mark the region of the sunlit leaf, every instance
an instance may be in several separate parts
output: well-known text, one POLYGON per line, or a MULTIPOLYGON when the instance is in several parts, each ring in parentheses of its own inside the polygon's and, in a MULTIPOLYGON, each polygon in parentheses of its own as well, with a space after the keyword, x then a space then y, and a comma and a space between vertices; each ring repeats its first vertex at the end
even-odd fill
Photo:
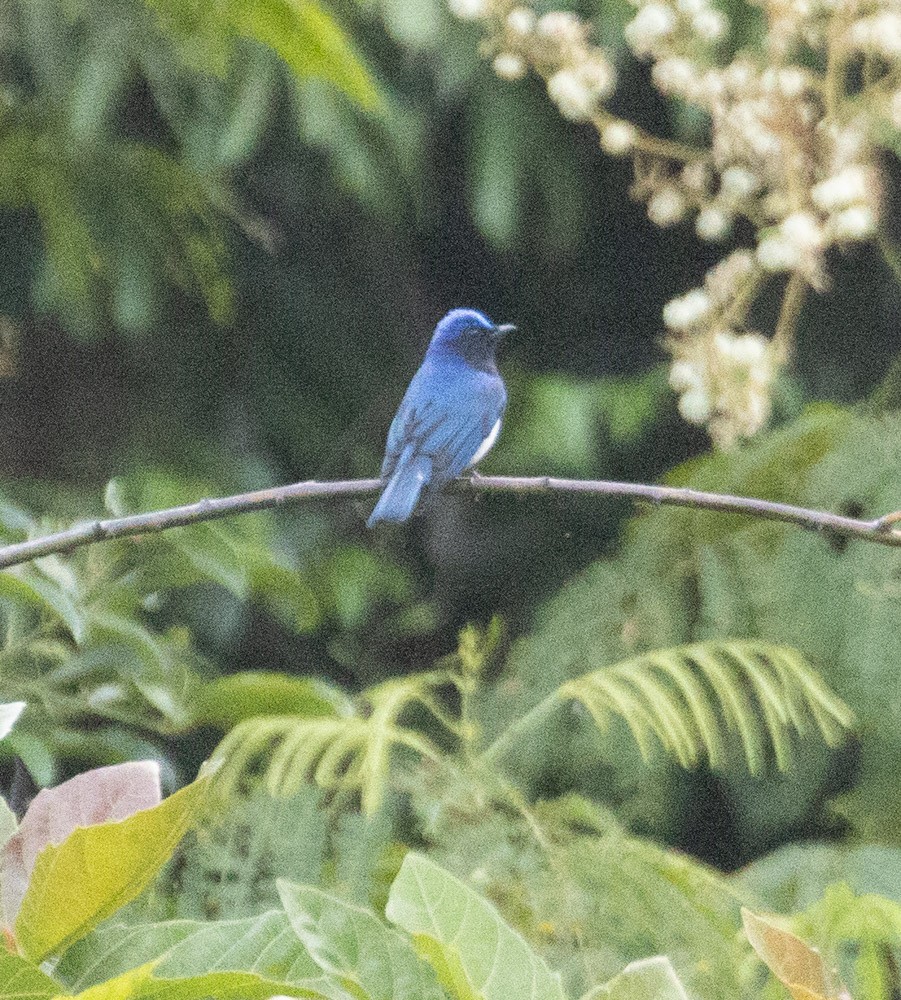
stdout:
POLYGON ((155 977, 163 979, 174 979, 194 976, 203 971, 222 970, 256 972, 264 970, 273 978, 283 979, 316 975, 316 968, 292 934, 286 916, 273 911, 247 920, 210 922, 180 920, 154 924, 108 926, 98 930, 69 949, 58 968, 61 975, 77 989, 82 989, 152 960, 157 962, 155 977))
POLYGON ((349 40, 335 20, 315 0, 231 0, 226 10, 239 33, 263 43, 273 49, 298 76, 317 76, 334 83, 364 106, 372 107, 376 104, 377 94, 373 81, 352 48, 349 40))
POLYGON ((130 970, 103 983, 76 994, 59 995, 58 1000, 135 1000, 146 995, 144 990, 151 986, 152 963, 141 967, 130 970))
POLYGON ((725 758, 724 734, 730 730, 738 735, 750 772, 761 773, 770 752, 781 769, 787 769, 791 756, 790 738, 793 732, 803 735, 817 729, 827 744, 836 745, 853 722, 851 710, 830 691, 798 651, 751 641, 715 641, 655 651, 606 667, 568 682, 559 689, 559 697, 580 701, 603 730, 613 715, 624 718, 643 756, 652 757, 654 739, 684 767, 694 767, 705 755, 713 767, 721 766, 725 758))
POLYGON ((36 961, 63 950, 143 890, 167 860, 193 821, 206 793, 210 776, 203 775, 155 807, 136 812, 125 819, 77 829, 59 845, 46 846, 37 857, 14 926, 15 936, 23 953, 36 961))
POLYGON ((405 858, 400 871, 392 886, 386 911, 387 918, 411 934, 421 955, 433 966, 442 985, 454 996, 472 1000, 565 1000, 559 975, 550 971, 542 958, 535 953, 523 938, 504 921, 493 906, 465 884, 422 855, 410 853, 405 858))
POLYGON ((789 992, 795 1000, 836 1000, 841 992, 835 973, 825 962, 819 951, 767 918, 743 908, 742 915, 746 934, 750 943, 761 959, 789 992))
POLYGON ((389 928, 373 914, 312 887, 297 886, 280 880, 278 886, 280 896, 293 929, 320 968, 352 988, 355 996, 362 1000, 445 1000, 431 968, 418 957, 408 941, 389 928))
POLYGON ((161 799, 159 768, 155 761, 143 761, 97 769, 81 774, 54 788, 42 790, 32 801, 15 835, 0 852, 0 886, 2 890, 3 916, 6 926, 13 927, 22 901, 27 891, 37 860, 46 848, 63 844, 77 829, 127 818, 140 810, 150 809, 159 804, 161 799))
POLYGON ((59 984, 22 957, 9 953, 0 943, 0 1000, 46 1000, 59 994, 60 990, 59 984))
POLYGON ((445 725, 448 721, 435 693, 449 682, 444 674, 432 673, 392 679, 368 689, 359 696, 353 714, 306 716, 277 715, 246 719, 228 733, 214 755, 222 764, 217 783, 223 794, 232 794, 258 769, 262 769, 266 786, 273 794, 290 795, 307 780, 333 793, 360 795, 362 810, 369 815, 377 811, 384 796, 390 772, 392 755, 403 747, 423 757, 436 759, 438 752, 430 740, 416 730, 399 723, 402 714, 416 704, 424 707, 445 725))
POLYGON ((601 1000, 605 998, 612 1000, 688 1000, 688 995, 669 959, 665 956, 656 956, 631 963, 617 976, 611 981, 588 994, 584 1000, 601 1000))
POLYGON ((331 716, 337 714, 346 714, 352 710, 352 704, 345 694, 324 683, 305 677, 295 677, 274 672, 244 671, 202 685, 193 701, 192 725, 214 725, 226 731, 241 721, 254 717, 291 714, 300 717, 331 716))

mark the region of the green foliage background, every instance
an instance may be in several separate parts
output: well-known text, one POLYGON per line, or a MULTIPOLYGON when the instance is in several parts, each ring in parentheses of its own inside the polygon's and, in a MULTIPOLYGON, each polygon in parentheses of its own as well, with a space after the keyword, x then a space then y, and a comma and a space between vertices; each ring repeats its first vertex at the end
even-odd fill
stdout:
MULTIPOLYGON (((88 766, 151 756, 161 759, 169 788, 183 784, 229 730, 251 766, 284 739, 282 801, 246 785, 227 817, 191 839, 128 920, 255 918, 279 902, 276 878, 322 886, 355 903, 384 905, 404 844, 420 847, 489 896, 575 989, 588 989, 634 959, 665 950, 698 996, 732 995, 741 987, 737 899, 808 910, 807 930, 831 942, 866 934, 836 929, 833 909, 873 922, 827 883, 901 900, 899 892, 899 571, 895 552, 766 523, 670 509, 638 512, 596 498, 444 498, 434 514, 399 531, 366 532, 364 502, 312 504, 84 550, 0 575, 0 700, 30 704, 0 753, 1 788, 19 812, 32 793, 88 766), (621 711, 599 729, 597 704, 577 696, 521 736, 502 768, 536 816, 522 813, 469 760, 573 678, 663 649, 736 640, 793 650, 855 713, 854 737, 844 741, 817 717, 796 726, 791 688, 766 701, 727 651, 717 662, 763 735, 749 774, 737 723, 716 765, 681 769, 667 757, 664 725, 644 761, 621 711), (430 679, 452 661, 471 680, 433 694, 430 679), (306 758, 288 751, 315 724, 323 742, 306 758), (354 754, 370 769, 357 784, 340 780, 354 754), (384 705, 388 743, 373 751, 374 719, 384 705), (460 753, 465 782, 435 762, 460 753), (290 717, 280 730, 254 728, 259 717, 290 717), (710 869, 658 845, 686 848, 710 869)), ((490 471, 672 481, 871 517, 901 506, 897 370, 899 289, 878 254, 862 251, 835 261, 833 289, 807 305, 792 377, 780 386, 775 427, 739 452, 719 456, 677 418, 657 343, 662 302, 697 279, 711 261, 688 229, 657 231, 627 199, 627 170, 554 113, 538 83, 503 84, 479 58, 477 32, 451 19, 440 0, 373 0, 361 4, 279 0, 11 0, 0 9, 0 526, 9 540, 102 512, 127 513, 304 478, 373 475, 391 415, 436 319, 449 307, 469 303, 519 327, 502 360, 512 404, 490 471)), ((661 135, 686 129, 621 52, 621 109, 661 135)), ((578 9, 614 40, 628 12, 624 0, 588 0, 578 9)))

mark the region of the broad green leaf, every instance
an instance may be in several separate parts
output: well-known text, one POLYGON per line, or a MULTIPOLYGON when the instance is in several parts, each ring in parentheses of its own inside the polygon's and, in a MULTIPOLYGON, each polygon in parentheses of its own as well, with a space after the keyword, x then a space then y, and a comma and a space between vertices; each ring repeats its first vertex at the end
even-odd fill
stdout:
POLYGON ((47 846, 38 856, 15 923, 15 935, 22 953, 36 961, 61 952, 126 903, 133 899, 147 886, 170 856, 193 821, 208 787, 209 775, 202 776, 157 806, 137 812, 125 819, 77 829, 61 844, 47 846))
POLYGON ((819 952, 792 933, 780 927, 770 919, 743 908, 742 913, 745 932, 750 943, 760 958, 784 986, 795 1000, 834 1000, 842 994, 835 972, 827 965, 819 952))
POLYGON ((315 988, 293 985, 255 975, 239 972, 208 973, 181 979, 159 980, 154 975, 155 961, 139 968, 130 970, 75 994, 60 995, 54 1000, 211 1000, 269 1000, 276 991, 290 990, 292 997, 314 1000, 352 1000, 348 995, 339 990, 330 991, 329 985, 325 984, 326 993, 315 988))
POLYGON ((188 530, 177 532, 170 541, 203 576, 218 583, 239 598, 246 598, 248 577, 244 562, 226 530, 217 524, 201 523, 191 526, 188 530))
POLYGON ((20 726, 14 729, 6 738, 3 749, 19 757, 38 788, 44 788, 50 785, 57 779, 57 763, 54 751, 45 735, 20 726))
POLYGON ((470 780, 447 778, 441 787, 432 775, 432 789, 417 788, 414 809, 430 834, 430 857, 477 887, 530 942, 542 942, 545 958, 575 996, 613 979, 636 954, 671 956, 692 997, 725 1000, 742 994, 738 971, 748 955, 739 938, 740 908, 725 877, 685 854, 667 850, 649 840, 628 835, 611 812, 575 795, 533 803, 529 820, 553 846, 553 862, 524 819, 504 805, 490 805, 491 793, 487 778, 484 792, 470 780))
POLYGON ((105 982, 77 994, 61 994, 54 1000, 135 1000, 146 995, 144 991, 150 981, 153 965, 149 964, 139 968, 133 969, 119 976, 109 979, 105 982))
POLYGON ((2 916, 7 927, 13 926, 37 859, 43 850, 51 845, 61 845, 78 828, 124 819, 137 811, 158 805, 161 800, 159 765, 154 761, 141 761, 95 769, 81 774, 54 788, 41 790, 31 803, 16 833, 0 852, 0 890, 3 905, 2 916))
POLYGON ((324 977, 292 930, 286 915, 280 911, 271 911, 249 919, 217 922, 175 921, 149 925, 113 926, 100 929, 73 946, 65 955, 56 971, 74 990, 85 990, 138 965, 153 962, 153 977, 137 994, 144 1000, 200 1000, 211 995, 220 1000, 263 1000, 279 992, 295 996, 326 997, 332 1000, 349 1000, 347 993, 335 983, 324 977))
POLYGON ((334 976, 361 1000, 442 1000, 446 996, 436 981, 434 972, 415 952, 410 943, 368 911, 311 887, 298 886, 280 880, 277 888, 293 929, 323 972, 334 976))
POLYGON ((286 983, 253 974, 240 972, 215 972, 183 979, 161 980, 153 979, 142 985, 140 990, 132 995, 133 1000, 236 1000, 270 1000, 277 995, 289 994, 291 1000, 306 998, 310 1000, 355 1000, 337 986, 324 981, 317 981, 313 984, 300 984, 286 983))
POLYGON ((60 585, 30 568, 15 567, 0 573, 0 597, 5 597, 33 605, 60 618, 76 642, 82 642, 85 635, 85 617, 72 598, 60 585))
POLYGON ((226 731, 245 719, 262 716, 292 714, 301 717, 344 715, 353 708, 348 698, 340 691, 314 679, 290 676, 275 672, 243 671, 204 685, 196 694, 191 725, 214 725, 226 731))
POLYGON ((391 888, 386 914, 389 919, 412 935, 420 953, 434 968, 442 985, 454 996, 466 1000, 562 1000, 564 996, 559 975, 550 971, 542 958, 535 954, 525 940, 502 919, 495 908, 465 884, 423 856, 412 852, 405 857, 400 871, 391 888))
POLYGON ((8 952, 0 941, 0 1000, 48 1000, 59 993, 60 987, 56 982, 36 967, 19 956, 8 952))
POLYGON ((274 51, 298 78, 318 77, 334 84, 363 107, 374 108, 379 100, 375 83, 355 52, 346 34, 332 16, 315 0, 225 0, 214 7, 192 0, 146 0, 166 21, 170 30, 186 40, 185 54, 188 60, 207 71, 225 73, 234 35, 251 39, 274 51))
POLYGON ((822 900, 830 883, 845 883, 854 893, 882 895, 901 905, 901 848, 878 845, 850 845, 827 842, 789 843, 744 867, 734 877, 743 892, 765 903, 767 909, 775 912, 790 913, 807 909, 822 900))
POLYGON ((665 956, 656 956, 631 963, 617 976, 605 985, 590 993, 585 1000, 657 1000, 688 1000, 688 995, 669 959, 665 956))
POLYGON ((151 961, 157 962, 154 974, 156 979, 183 979, 210 972, 223 971, 255 973, 274 980, 298 982, 318 976, 319 970, 293 932, 285 913, 273 910, 254 917, 240 920, 211 922, 183 920, 131 926, 113 925, 100 928, 70 948, 57 967, 58 974, 75 989, 82 990, 107 978, 151 961))
POLYGON ((164 962, 168 954, 181 942, 190 937, 193 931, 209 925, 191 921, 168 921, 163 923, 128 926, 111 922, 90 933, 71 946, 56 966, 56 973, 72 992, 78 992, 152 961, 164 962))
POLYGON ((0 704, 0 740, 8 735, 15 723, 26 706, 26 702, 10 702, 12 703, 0 704))

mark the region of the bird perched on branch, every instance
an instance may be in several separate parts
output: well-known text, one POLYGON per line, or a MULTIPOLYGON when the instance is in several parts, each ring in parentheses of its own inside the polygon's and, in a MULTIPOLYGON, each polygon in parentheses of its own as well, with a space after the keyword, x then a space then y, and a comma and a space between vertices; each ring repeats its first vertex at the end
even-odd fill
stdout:
POLYGON ((498 326, 477 310, 460 308, 448 312, 437 325, 422 364, 410 384, 391 425, 380 477, 387 483, 367 523, 371 527, 381 521, 401 523, 409 518, 423 494, 425 500, 468 468, 475 466, 488 452, 497 439, 507 398, 504 384, 496 366, 495 354, 500 337, 516 328, 509 324, 498 326))

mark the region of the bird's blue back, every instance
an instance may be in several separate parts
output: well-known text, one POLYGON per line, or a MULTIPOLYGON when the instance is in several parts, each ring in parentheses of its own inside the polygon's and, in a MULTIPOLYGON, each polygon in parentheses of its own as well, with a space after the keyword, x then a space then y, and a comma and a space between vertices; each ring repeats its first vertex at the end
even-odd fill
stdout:
POLYGON ((484 330, 497 332, 497 328, 483 315, 472 310, 454 310, 439 323, 423 363, 410 383, 390 428, 381 476, 388 484, 369 521, 370 526, 380 520, 405 521, 419 499, 420 492, 432 493, 464 471, 502 418, 507 398, 504 383, 495 366, 492 345, 484 358, 478 337, 473 348, 465 324, 470 318, 484 330))

